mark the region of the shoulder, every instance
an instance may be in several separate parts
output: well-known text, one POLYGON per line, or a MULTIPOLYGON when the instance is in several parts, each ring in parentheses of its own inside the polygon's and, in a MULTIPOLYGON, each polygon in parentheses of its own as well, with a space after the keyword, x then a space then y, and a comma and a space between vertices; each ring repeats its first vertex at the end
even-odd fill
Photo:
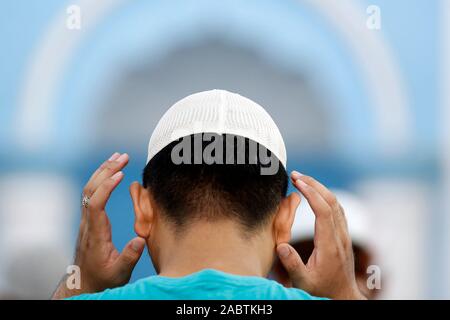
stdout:
POLYGON ((328 298, 318 297, 311 295, 305 291, 301 290, 302 289, 290 288, 284 288, 285 291, 288 298, 288 299, 295 300, 329 300, 328 298))
POLYGON ((260 277, 253 277, 232 275, 212 270, 206 270, 199 273, 190 275, 183 278, 173 279, 157 276, 153 276, 139 280, 131 284, 97 293, 91 294, 85 294, 70 298, 70 300, 136 300, 159 299, 163 300, 184 299, 191 299, 194 297, 200 299, 223 299, 262 300, 323 300, 323 298, 315 297, 300 289, 290 288, 286 288, 275 281, 260 277))
POLYGON ((267 285, 273 293, 274 299, 287 300, 328 300, 327 298, 317 297, 312 295, 305 291, 301 289, 293 288, 287 288, 275 281, 266 279, 267 285))
POLYGON ((133 283, 128 284, 121 287, 110 289, 97 293, 82 294, 77 296, 71 297, 65 300, 126 300, 145 299, 145 297, 152 293, 152 282, 155 277, 153 276, 147 278, 141 279, 133 283))

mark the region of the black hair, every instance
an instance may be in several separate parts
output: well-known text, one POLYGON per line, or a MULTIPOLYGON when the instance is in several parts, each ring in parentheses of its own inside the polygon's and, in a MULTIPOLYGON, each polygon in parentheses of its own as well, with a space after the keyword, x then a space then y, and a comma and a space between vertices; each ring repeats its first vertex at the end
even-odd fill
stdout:
MULTIPOLYGON (((269 165, 258 156, 252 159, 250 155, 251 143, 256 144, 258 148, 263 147, 248 139, 239 136, 229 135, 216 135, 223 138, 224 148, 226 139, 232 138, 233 153, 214 154, 216 161, 211 164, 195 162, 194 155, 195 151, 183 155, 188 161, 178 164, 174 160, 173 153, 177 145, 184 139, 190 139, 201 138, 200 144, 202 155, 209 143, 203 140, 202 134, 188 136, 173 142, 165 147, 154 156, 145 167, 143 174, 143 185, 150 191, 153 198, 167 220, 175 225, 177 231, 198 220, 216 221, 222 219, 234 219, 247 231, 252 231, 263 225, 276 211, 282 198, 286 196, 288 184, 288 177, 285 169, 276 157, 272 156, 272 161, 277 161, 276 171, 271 174, 261 174, 261 170, 269 165), (237 161, 227 162, 227 157, 238 158, 239 148, 239 141, 245 141, 245 163, 237 163, 237 161)), ((190 143, 188 153, 195 148, 190 143)))

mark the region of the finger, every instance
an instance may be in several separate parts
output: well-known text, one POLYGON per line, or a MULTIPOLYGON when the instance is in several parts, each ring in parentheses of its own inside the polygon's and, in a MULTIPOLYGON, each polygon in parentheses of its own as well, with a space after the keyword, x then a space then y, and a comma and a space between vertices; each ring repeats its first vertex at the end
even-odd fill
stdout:
POLYGON ((108 240, 111 236, 111 232, 109 220, 104 210, 112 192, 117 186, 123 178, 123 174, 120 170, 112 177, 104 181, 97 190, 91 198, 89 204, 87 211, 88 211, 87 218, 89 231, 95 239, 108 240))
POLYGON ((112 192, 122 180, 124 175, 122 171, 119 171, 109 178, 103 181, 103 182, 97 189, 90 199, 89 203, 88 212, 95 211, 100 211, 105 209, 107 201, 108 201, 112 192))
POLYGON ((95 171, 90 180, 94 180, 98 175, 106 166, 107 163, 113 161, 117 160, 120 156, 121 154, 117 152, 115 152, 110 158, 101 164, 99 168, 95 171))
POLYGON ((333 192, 332 192, 326 187, 321 183, 312 177, 305 175, 301 174, 297 171, 293 171, 291 174, 291 178, 294 182, 299 179, 303 181, 307 184, 314 188, 325 200, 331 208, 337 208, 338 204, 337 198, 336 197, 333 192))
POLYGON ((309 176, 300 174, 294 170, 291 175, 292 179, 300 179, 309 185, 314 187, 321 195, 325 199, 332 210, 334 224, 336 228, 336 232, 339 238, 344 246, 348 246, 351 242, 350 235, 349 235, 345 213, 342 207, 339 203, 337 198, 334 193, 317 180, 309 176))
POLYGON ((294 286, 298 288, 303 286, 307 273, 306 267, 301 258, 294 248, 290 245, 286 243, 282 243, 277 246, 277 253, 279 258, 281 262, 288 274, 294 286))
POLYGON ((143 250, 145 246, 145 239, 138 237, 136 237, 129 242, 125 247, 122 252, 117 259, 114 266, 116 274, 117 274, 124 278, 128 280, 135 266, 139 260, 142 254, 143 250))
POLYGON ((319 193, 311 186, 299 179, 297 179, 294 185, 304 196, 308 202, 316 218, 315 221, 315 229, 314 242, 317 247, 324 248, 328 248, 336 244, 336 232, 333 220, 332 209, 319 193))
POLYGON ((352 247, 352 243, 351 238, 348 227, 347 220, 345 214, 345 212, 341 205, 339 205, 339 209, 337 214, 335 215, 334 219, 337 230, 338 235, 341 240, 343 245, 347 249, 352 247))
POLYGON ((101 171, 105 168, 108 162, 114 161, 118 159, 121 153, 115 152, 110 158, 101 164, 91 176, 86 185, 82 193, 88 196, 90 196, 94 193, 87 189, 92 185, 92 183, 96 178, 101 171))
POLYGON ((112 160, 108 160, 96 177, 92 181, 90 187, 92 194, 95 193, 96 189, 100 186, 102 182, 109 178, 119 171, 123 169, 127 164, 129 160, 129 156, 125 153, 118 156, 117 159, 112 160))
POLYGON ((116 173, 123 169, 127 164, 129 160, 129 156, 125 153, 119 156, 116 160, 112 161, 108 160, 101 171, 97 174, 95 178, 87 184, 84 191, 87 196, 91 197, 96 191, 99 186, 107 179, 111 177, 116 173))

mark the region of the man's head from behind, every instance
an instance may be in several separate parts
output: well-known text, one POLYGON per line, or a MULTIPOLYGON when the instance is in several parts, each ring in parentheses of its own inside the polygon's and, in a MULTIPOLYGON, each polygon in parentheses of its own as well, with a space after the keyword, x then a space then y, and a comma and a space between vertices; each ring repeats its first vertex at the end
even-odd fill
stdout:
POLYGON ((152 136, 149 147, 149 160, 143 172, 143 187, 136 183, 132 185, 131 190, 136 215, 135 228, 138 235, 146 239, 155 268, 159 271, 176 260, 182 264, 183 257, 175 258, 173 254, 199 260, 199 266, 192 267, 195 271, 204 260, 204 268, 221 266, 232 260, 258 259, 259 274, 264 275, 271 269, 277 243, 289 241, 291 228, 300 199, 297 193, 286 197, 288 178, 285 168, 286 163, 284 145, 278 130, 270 117, 264 112, 258 122, 251 116, 261 114, 261 110, 251 110, 254 106, 244 105, 251 100, 227 92, 215 90, 211 92, 197 94, 195 101, 204 103, 205 97, 211 99, 204 116, 195 113, 198 104, 183 104, 184 117, 171 108, 161 120, 152 136), (269 138, 264 132, 278 131, 269 138), (178 121, 173 128, 167 131, 167 126, 178 121), (161 134, 161 128, 170 139, 161 134), (181 126, 185 131, 176 132, 181 126), (244 113, 250 110, 250 118, 244 113), (267 127, 262 132, 260 127, 267 127), (187 131, 185 123, 190 127, 187 131))

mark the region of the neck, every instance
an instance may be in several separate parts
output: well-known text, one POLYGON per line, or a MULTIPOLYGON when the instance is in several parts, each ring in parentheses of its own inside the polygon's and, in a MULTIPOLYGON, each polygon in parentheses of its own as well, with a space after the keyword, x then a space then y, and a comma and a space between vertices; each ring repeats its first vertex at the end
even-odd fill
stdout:
POLYGON ((243 238, 241 232, 235 223, 227 221, 211 223, 205 222, 200 222, 186 230, 175 239, 165 239, 164 244, 166 245, 160 247, 158 251, 158 259, 159 275, 170 277, 181 277, 205 269, 214 269, 235 275, 258 276, 265 277, 269 271, 273 261, 274 245, 270 240, 270 237, 265 237, 261 235, 255 235, 247 240, 243 238))

